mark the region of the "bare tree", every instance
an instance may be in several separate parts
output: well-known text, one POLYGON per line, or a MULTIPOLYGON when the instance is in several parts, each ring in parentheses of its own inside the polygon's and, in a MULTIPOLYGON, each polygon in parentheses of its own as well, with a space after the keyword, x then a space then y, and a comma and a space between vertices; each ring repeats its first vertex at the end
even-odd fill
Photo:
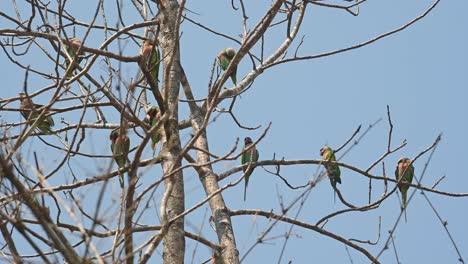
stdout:
MULTIPOLYGON (((379 220, 378 241, 350 239, 326 228, 326 224, 336 217, 356 212, 368 212, 376 209, 387 199, 396 195, 403 181, 392 176, 394 166, 385 163, 392 155, 406 146, 406 141, 395 145, 392 140, 393 125, 389 106, 385 122, 389 125, 387 147, 368 168, 360 168, 339 160, 363 139, 374 124, 365 129, 357 128, 345 142, 334 143, 333 151, 339 159, 292 159, 263 157, 232 167, 232 163, 253 149, 267 137, 270 127, 250 127, 236 116, 236 104, 246 90, 255 89, 254 81, 272 67, 301 60, 313 60, 360 48, 402 31, 423 18, 439 4, 437 0, 424 12, 402 26, 355 45, 318 54, 303 54, 301 48, 308 43, 299 33, 311 8, 335 9, 359 18, 359 9, 366 6, 366 0, 335 2, 309 0, 295 1, 275 0, 269 5, 262 3, 264 11, 261 17, 248 17, 248 4, 241 0, 228 3, 232 11, 242 14, 242 36, 232 36, 223 31, 226 25, 199 21, 199 17, 184 0, 128 1, 82 1, 91 13, 86 20, 77 19, 73 7, 76 2, 27 0, 20 4, 15 1, 10 2, 13 12, 0 12, 0 16, 7 22, 0 29, 2 53, 9 59, 8 65, 24 72, 23 87, 17 88, 18 96, 0 99, 3 122, 0 166, 2 174, 0 224, 3 240, 2 255, 5 261, 20 263, 38 262, 51 263, 181 263, 190 258, 186 243, 187 238, 195 244, 194 255, 199 243, 211 249, 211 254, 200 257, 211 263, 238 263, 267 238, 279 223, 287 223, 290 229, 280 237, 286 238, 278 250, 283 252, 289 238, 294 235, 293 227, 300 227, 327 237, 360 253, 372 263, 378 263, 382 253, 394 243, 393 235, 404 211, 403 209, 388 236, 382 234, 379 220), (369 182, 368 204, 353 205, 338 188, 334 188, 337 200, 344 208, 322 216, 316 222, 299 220, 298 216, 305 201, 320 181, 327 178, 325 167, 337 166, 367 178, 369 182), (225 201, 225 191, 241 183, 248 172, 255 168, 277 178, 295 194, 287 204, 279 194, 281 211, 277 212, 265 208, 235 210, 225 201), (185 38, 181 29, 183 24, 189 24, 238 47, 231 58, 222 47, 209 59, 212 63, 207 90, 194 86, 185 70, 188 63, 180 47, 198 41, 185 38), (239 139, 225 138, 230 150, 221 154, 210 151, 210 137, 206 130, 223 116, 247 134, 252 130, 262 130, 261 135, 243 150, 239 139), (271 219, 264 226, 264 230, 250 249, 240 252, 233 217, 250 215, 271 219), (297 186, 280 170, 286 167, 308 165, 316 167, 318 172, 304 184, 297 186), (208 238, 201 233, 203 224, 197 226, 198 232, 191 232, 186 218, 192 215, 201 218, 200 223, 211 223, 218 240, 208 238), (186 184, 193 170, 198 177, 197 186, 203 187, 204 195, 195 202, 187 203, 188 190, 186 184), (251 64, 251 70, 245 75, 234 77, 241 62, 251 64), (209 209, 206 216, 197 215, 206 205, 209 209), (158 114, 148 114, 152 106, 158 106, 158 114), (145 40, 150 49, 140 53, 145 40), (120 188, 116 184, 119 177, 124 179, 120 188), (122 144, 131 140, 129 151, 122 144), (24 116, 21 120, 15 119, 19 112, 24 116), (380 165, 382 173, 373 173, 380 165), (228 64, 219 66, 226 58, 228 64)), ((451 197, 467 197, 468 193, 451 193, 421 184, 422 172, 410 184, 410 194, 416 190, 451 197)), ((427 158, 427 164, 441 139, 440 135, 411 160, 427 158)), ((451 238, 460 260, 464 262, 455 240, 451 238)), ((281 253, 277 263, 285 262, 281 253)), ((446 223, 439 217, 448 235, 446 223)))

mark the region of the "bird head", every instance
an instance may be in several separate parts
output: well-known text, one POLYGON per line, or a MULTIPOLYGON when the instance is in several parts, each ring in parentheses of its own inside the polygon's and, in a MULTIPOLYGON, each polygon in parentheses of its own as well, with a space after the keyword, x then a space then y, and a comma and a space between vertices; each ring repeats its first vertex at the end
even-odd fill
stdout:
POLYGON ((117 139, 118 138, 120 133, 119 132, 120 128, 118 128, 116 129, 111 132, 109 137, 112 142, 114 143, 117 139))
POLYGON ((331 151, 331 148, 328 146, 326 145, 320 149, 320 155, 323 157, 327 152, 331 151))
POLYGON ((75 38, 70 38, 69 40, 71 44, 72 49, 76 52, 77 50, 78 52, 78 50, 82 44, 82 43, 79 39, 75 38))
POLYGON ((403 163, 408 163, 412 161, 410 159, 406 157, 403 157, 398 160, 398 164, 403 163))
POLYGON ((253 143, 252 139, 249 137, 245 137, 244 142, 245 145, 248 145, 253 143))
POLYGON ((155 106, 150 109, 149 110, 147 114, 151 116, 150 117, 154 118, 155 117, 158 115, 160 115, 160 111, 159 107, 155 106))
POLYGON ((160 111, 159 107, 155 106, 153 107, 151 107, 146 110, 146 116, 143 121, 148 124, 150 124, 152 120, 156 117, 160 116, 160 111))
POLYGON ((142 56, 146 59, 148 59, 153 51, 154 43, 152 40, 146 39, 143 43, 141 51, 140 51, 142 56))
POLYGON ((118 127, 111 132, 109 137, 112 142, 115 142, 120 136, 125 135, 126 135, 128 127, 128 125, 127 124, 123 124, 119 127, 118 127))
POLYGON ((18 94, 20 101, 20 102, 24 107, 29 108, 33 108, 33 104, 32 99, 28 97, 25 93, 22 92, 18 94))
POLYGON ((224 52, 229 59, 232 59, 235 55, 236 53, 234 49, 232 48, 226 48, 224 51, 224 52))
POLYGON ((149 45, 153 46, 154 44, 152 40, 148 39, 146 39, 143 44, 144 45, 146 46, 149 45))
POLYGON ((398 160, 398 164, 397 166, 402 168, 404 170, 408 167, 411 162, 411 160, 410 159, 406 157, 403 157, 398 160))
POLYGON ((25 93, 22 92, 18 94, 20 102, 20 103, 24 104, 26 98, 27 98, 25 94, 25 93))

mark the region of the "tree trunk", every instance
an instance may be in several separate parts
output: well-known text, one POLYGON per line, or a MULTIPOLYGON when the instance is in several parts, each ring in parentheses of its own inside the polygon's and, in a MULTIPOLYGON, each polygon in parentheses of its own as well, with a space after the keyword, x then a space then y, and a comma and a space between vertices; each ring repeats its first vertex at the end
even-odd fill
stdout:
POLYGON ((207 164, 196 170, 206 193, 209 196, 213 195, 208 202, 210 206, 218 237, 219 242, 223 248, 222 252, 217 252, 216 255, 221 257, 221 263, 226 264, 239 264, 239 253, 237 249, 235 238, 229 212, 224 201, 221 193, 212 195, 219 190, 218 179, 218 175, 214 173, 210 161, 208 143, 208 139, 206 131, 206 125, 209 118, 206 111, 203 111, 195 102, 189 83, 181 65, 180 66, 181 81, 186 97, 192 102, 188 102, 191 113, 191 123, 195 140, 194 145, 197 150, 197 164, 207 164))
MULTIPOLYGON (((162 92, 166 106, 166 114, 168 117, 164 125, 165 136, 166 135, 162 150, 163 161, 162 165, 165 176, 181 166, 181 159, 178 158, 181 151, 181 146, 178 127, 178 102, 180 78, 180 72, 177 66, 180 59, 177 29, 177 15, 179 7, 177 1, 171 0, 163 1, 165 7, 160 10, 159 15, 161 19, 160 45, 162 49, 164 75, 162 88, 162 92)), ((171 219, 181 213, 185 210, 184 199, 184 189, 183 174, 181 170, 165 180, 166 192, 161 207, 166 212, 161 212, 162 222, 164 224, 171 219)), ((164 263, 169 264, 175 263, 179 264, 184 263, 185 244, 184 229, 184 219, 180 218, 171 225, 163 240, 163 259, 164 263)))
MULTIPOLYGON (((208 201, 211 209, 215 224, 219 242, 224 249, 220 253, 223 264, 235 264, 239 263, 239 253, 237 249, 231 220, 225 203, 220 192, 219 194, 215 195, 208 201)), ((218 176, 214 173, 211 165, 202 166, 203 174, 200 178, 206 193, 209 196, 219 189, 218 180, 218 176)), ((197 151, 197 156, 198 160, 197 163, 201 164, 205 164, 210 161, 208 153, 209 152, 207 138, 206 130, 204 130, 194 145, 199 149, 205 150, 207 152, 197 151)), ((192 125, 194 129, 194 133, 197 133, 203 120, 200 118, 192 118, 192 125)))

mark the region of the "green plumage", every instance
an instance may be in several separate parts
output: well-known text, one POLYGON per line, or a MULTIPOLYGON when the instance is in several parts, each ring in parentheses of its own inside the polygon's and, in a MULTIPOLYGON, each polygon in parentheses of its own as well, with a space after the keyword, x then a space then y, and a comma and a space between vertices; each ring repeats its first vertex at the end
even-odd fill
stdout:
MULTIPOLYGON (((160 111, 159 107, 155 106, 153 106, 147 110, 147 114, 144 120, 143 121, 152 127, 156 125, 157 122, 160 118, 160 111)), ((153 155, 155 151, 160 140, 160 133, 159 131, 155 131, 151 139, 152 139, 152 145, 153 155)))
MULTIPOLYGON (((219 65, 222 69, 224 71, 226 70, 234 57, 236 53, 234 49, 232 48, 227 48, 220 52, 217 58, 217 61, 219 65)), ((230 76, 233 83, 237 85, 237 65, 235 65, 233 70, 230 76)))
MULTIPOLYGON (((27 97, 24 93, 20 93, 20 111, 23 117, 27 120, 29 120, 29 124, 32 125, 43 111, 39 110, 44 106, 42 105, 34 104, 31 98, 27 97)), ((48 135, 52 133, 51 129, 54 125, 54 121, 51 115, 50 117, 47 112, 39 122, 38 121, 37 127, 41 132, 48 135)))
POLYGON ((142 48, 141 53, 144 58, 148 68, 155 82, 159 81, 158 77, 161 58, 160 57, 160 52, 158 46, 153 44, 153 42, 149 40, 146 40, 143 44, 142 48))
MULTIPOLYGON (((76 60, 76 64, 73 65, 71 71, 64 77, 67 78, 71 77, 76 68, 77 65, 80 64, 83 59, 85 55, 85 53, 82 49, 77 55, 78 50, 79 50, 81 45, 82 45, 81 41, 75 38, 70 38, 71 45, 67 45, 65 46, 65 50, 69 57, 73 60, 75 56, 77 56, 76 60)), ((68 69, 71 63, 70 59, 66 56, 65 63, 68 69)))
MULTIPOLYGON (((410 187, 408 183, 411 183, 413 179, 414 175, 414 168, 409 158, 404 157, 399 160, 395 171, 395 176, 398 181, 401 177, 402 178, 400 184, 399 182, 398 187, 401 193, 402 197, 402 205, 404 211, 406 209, 407 201, 407 192, 409 188, 410 187)), ((405 212, 405 219, 406 217, 406 210, 405 212)))
MULTIPOLYGON (((111 145, 111 150, 114 158, 119 167, 120 168, 124 168, 128 159, 128 155, 130 148, 130 139, 126 136, 126 132, 124 129, 118 128, 114 130, 113 130, 110 135, 111 145)), ((122 188, 124 184, 123 174, 120 174, 119 180, 122 188)))
MULTIPOLYGON (((341 180, 340 176, 341 174, 339 166, 334 164, 324 164, 324 168, 325 167, 332 186, 335 190, 336 184, 339 183, 341 184, 341 180)), ((324 160, 331 161, 336 161, 336 156, 335 158, 334 152, 329 146, 325 146, 320 150, 320 154, 324 160)))
MULTIPOLYGON (((253 144, 253 143, 250 137, 246 137, 244 140, 245 146, 244 144, 243 150, 242 148, 243 153, 241 156, 241 162, 244 166, 244 164, 248 164, 250 162, 257 162, 259 158, 259 153, 255 146, 251 147, 250 149, 246 151, 247 148, 253 144)), ((246 166, 243 170, 245 174, 245 178, 244 199, 245 202, 246 198, 246 194, 250 176, 254 170, 254 168, 250 168, 247 172, 247 168, 246 166)))

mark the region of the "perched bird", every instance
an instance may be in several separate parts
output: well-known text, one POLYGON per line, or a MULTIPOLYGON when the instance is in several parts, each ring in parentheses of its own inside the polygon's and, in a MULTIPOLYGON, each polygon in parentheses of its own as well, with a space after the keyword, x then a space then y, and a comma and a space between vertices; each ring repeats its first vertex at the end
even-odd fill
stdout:
MULTIPOLYGON (((152 127, 155 125, 160 118, 161 117, 161 113, 159 107, 155 106, 148 108, 146 112, 146 116, 143 121, 152 127)), ((153 154, 155 151, 158 143, 160 139, 160 135, 159 131, 155 131, 154 134, 151 139, 152 139, 152 146, 153 154)))
MULTIPOLYGON (((244 142, 244 146, 242 150, 243 152, 241 156, 241 161, 242 165, 247 164, 251 162, 257 162, 259 158, 259 153, 255 146, 253 146, 248 150, 246 151, 247 148, 253 144, 252 139, 249 137, 245 137, 244 142)), ((246 198, 246 194, 250 175, 251 175, 254 169, 255 168, 249 168, 248 172, 246 167, 244 167, 243 170, 245 174, 245 178, 244 199, 245 202, 246 198)))
POLYGON ((406 210, 407 196, 407 192, 409 188, 409 184, 407 183, 411 183, 413 179, 414 173, 414 168, 412 164, 411 163, 412 161, 408 158, 404 157, 399 159, 395 172, 395 176, 397 180, 401 180, 398 186, 402 196, 402 209, 405 210, 405 220, 406 218, 406 210))
MULTIPOLYGON (((130 139, 126 135, 126 129, 119 127, 117 129, 113 130, 110 134, 111 146, 111 150, 114 158, 119 167, 120 168, 124 168, 128 159, 128 155, 130 148, 130 139)), ((123 188, 124 184, 123 174, 120 174, 119 177, 121 187, 123 188)))
MULTIPOLYGON (((80 64, 83 59, 84 55, 85 57, 85 53, 82 49, 79 54, 77 54, 78 50, 82 44, 82 43, 79 39, 73 38, 68 39, 71 43, 70 47, 66 44, 65 49, 67 53, 70 57, 72 59, 76 56, 77 56, 76 60, 76 64, 72 66, 72 68, 69 73, 64 77, 68 78, 71 76, 76 68, 76 65, 80 64)), ((67 57, 65 61, 66 63, 67 68, 68 68, 71 62, 69 58, 67 57)))
MULTIPOLYGON (((341 184, 341 180, 340 176, 341 174, 339 166, 334 164, 324 164, 326 170, 332 186, 335 190, 336 188, 336 184, 339 183, 341 184)), ((320 149, 320 155, 322 156, 323 160, 330 161, 336 161, 336 156, 335 158, 334 151, 327 145, 320 149)))
MULTIPOLYGON (((30 124, 33 124, 42 111, 40 110, 44 105, 34 104, 31 98, 27 96, 23 93, 19 93, 20 101, 20 111, 23 117, 27 120, 29 120, 30 124)), ((46 112, 45 114, 38 123, 37 127, 42 133, 47 134, 51 134, 52 130, 51 129, 54 125, 54 121, 52 117, 46 112)))
MULTIPOLYGON (((234 57, 236 53, 234 49, 232 48, 227 48, 223 50, 223 51, 219 53, 217 57, 217 61, 220 67, 225 71, 228 67, 234 57)), ((236 64, 230 76, 234 84, 237 84, 237 66, 236 64)))
POLYGON ((220 253, 214 252, 212 255, 211 260, 210 258, 210 263, 213 264, 222 264, 223 262, 220 255, 218 254, 220 253))
POLYGON ((150 40, 145 40, 143 43, 141 50, 141 54, 145 60, 146 63, 148 68, 155 82, 158 82, 158 78, 160 63, 160 55, 159 48, 150 40))

